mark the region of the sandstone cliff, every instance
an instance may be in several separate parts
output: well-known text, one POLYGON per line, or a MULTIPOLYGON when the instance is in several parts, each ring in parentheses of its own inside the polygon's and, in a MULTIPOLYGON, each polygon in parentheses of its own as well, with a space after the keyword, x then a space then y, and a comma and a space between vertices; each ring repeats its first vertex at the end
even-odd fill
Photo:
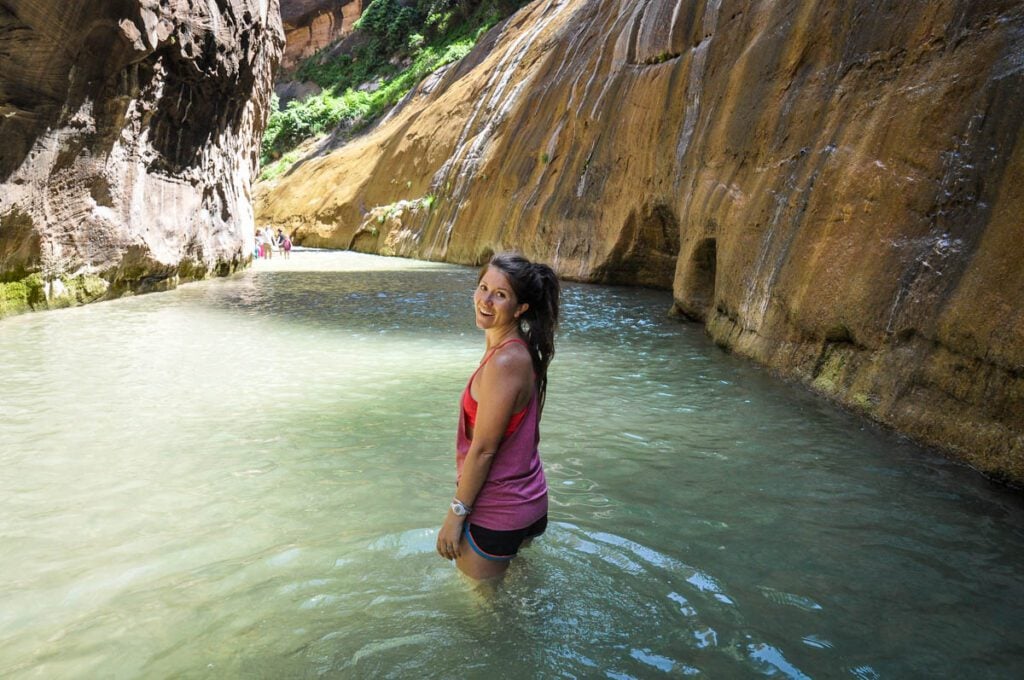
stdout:
POLYGON ((293 69, 301 62, 325 47, 351 33, 353 25, 362 13, 363 0, 281 0, 281 12, 286 38, 286 45, 281 67, 285 72, 293 69))
POLYGON ((703 321, 714 340, 1003 479, 1024 482, 1024 94, 1024 5, 1015 1, 875 1, 779 3, 748 0, 538 0, 495 29, 468 58, 425 84, 379 127, 341 148, 306 158, 276 185, 260 189, 258 218, 297 231, 301 243, 467 263, 478 262, 493 251, 513 247, 552 263, 564 278, 671 287, 681 314, 703 321))
POLYGON ((249 260, 253 241, 251 187, 272 86, 271 75, 284 45, 277 0, 227 0, 199 4, 188 0, 138 0, 123 2, 36 0, 0 0, 0 204, 0 314, 171 286, 181 279, 204 277, 211 271, 226 272, 249 260))

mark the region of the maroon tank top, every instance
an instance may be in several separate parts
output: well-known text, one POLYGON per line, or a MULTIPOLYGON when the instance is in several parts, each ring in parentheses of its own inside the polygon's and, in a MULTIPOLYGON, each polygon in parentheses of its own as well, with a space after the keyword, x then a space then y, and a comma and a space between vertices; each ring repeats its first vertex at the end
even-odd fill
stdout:
MULTIPOLYGON (((546 514, 548 508, 547 485, 539 455, 539 398, 535 388, 526 408, 515 416, 520 416, 517 426, 506 431, 500 442, 487 478, 474 501, 470 520, 473 524, 496 530, 513 530, 528 527, 546 514)), ((466 433, 468 417, 467 398, 471 401, 470 388, 475 372, 468 382, 460 402, 460 411, 456 447, 457 482, 461 477, 462 467, 471 443, 466 433)), ((516 337, 508 342, 523 342, 516 337)), ((493 351, 485 359, 481 366, 493 355, 493 351)))

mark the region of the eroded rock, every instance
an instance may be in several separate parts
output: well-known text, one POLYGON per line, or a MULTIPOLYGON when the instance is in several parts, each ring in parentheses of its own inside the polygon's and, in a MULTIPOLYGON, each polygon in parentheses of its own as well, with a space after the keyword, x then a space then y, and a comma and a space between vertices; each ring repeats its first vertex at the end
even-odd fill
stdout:
MULTIPOLYGON (((45 306, 63 291, 89 288, 86 298, 166 288, 177 281, 230 270, 248 260, 253 241, 251 188, 272 85, 271 75, 284 45, 277 0, 234 0, 205 4, 182 0, 140 0, 122 3, 9 0, 0 5, 0 140, 0 286, 35 275, 44 282, 45 306), (107 282, 97 294, 97 280, 107 282)), ((0 308, 0 315, 19 310, 13 303, 0 308)))

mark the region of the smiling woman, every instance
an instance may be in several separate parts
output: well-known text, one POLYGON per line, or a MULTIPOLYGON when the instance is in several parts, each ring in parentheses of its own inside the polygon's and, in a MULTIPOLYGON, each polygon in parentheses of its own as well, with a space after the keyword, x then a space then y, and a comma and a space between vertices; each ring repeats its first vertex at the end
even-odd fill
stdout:
POLYGON ((515 253, 495 255, 481 272, 473 299, 477 327, 485 332, 486 353, 463 392, 457 439, 457 489, 437 539, 437 552, 446 559, 454 559, 460 571, 477 580, 503 575, 520 548, 544 532, 547 524, 547 486, 538 450, 539 422, 545 394, 547 369, 554 352, 553 337, 558 318, 560 285, 552 269, 545 265, 532 263, 515 253))

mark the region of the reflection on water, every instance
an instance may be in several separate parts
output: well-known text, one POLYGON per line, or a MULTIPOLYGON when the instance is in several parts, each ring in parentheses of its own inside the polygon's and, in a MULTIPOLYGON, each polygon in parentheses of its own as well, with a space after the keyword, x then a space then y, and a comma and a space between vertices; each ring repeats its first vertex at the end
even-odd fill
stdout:
POLYGON ((453 442, 458 393, 483 351, 470 310, 473 270, 339 253, 299 252, 288 262, 259 263, 252 271, 166 293, 0 321, 0 400, 0 677, 661 677, 927 677, 931 676, 1014 677, 1024 648, 1019 632, 1023 601, 1024 509, 1021 499, 962 468, 865 423, 714 348, 696 327, 667 320, 668 295, 650 291, 566 285, 565 316, 543 427, 542 451, 552 489, 552 523, 499 585, 473 586, 434 553, 434 537, 453 485, 453 442))

